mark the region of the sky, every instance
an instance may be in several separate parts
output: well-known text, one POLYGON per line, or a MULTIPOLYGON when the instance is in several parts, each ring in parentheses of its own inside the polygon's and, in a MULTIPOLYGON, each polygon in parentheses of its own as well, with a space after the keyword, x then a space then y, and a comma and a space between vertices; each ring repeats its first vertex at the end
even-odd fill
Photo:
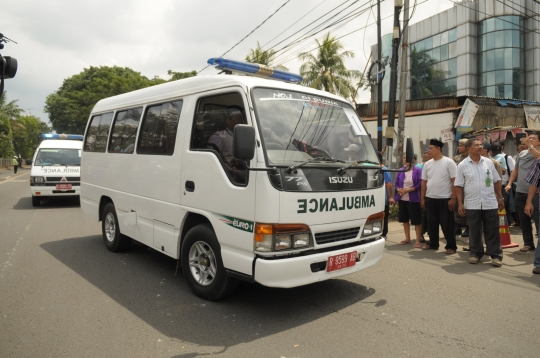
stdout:
MULTIPOLYGON (((297 53, 314 50, 316 38, 320 38, 330 30, 332 36, 340 37, 345 50, 352 50, 356 57, 346 61, 347 68, 363 71, 367 64, 371 45, 376 43, 377 33, 375 18, 377 13, 376 0, 215 0, 156 0, 152 1, 132 0, 17 0, 3 4, 0 22, 0 33, 18 43, 8 42, 0 54, 17 58, 18 70, 15 78, 6 80, 7 101, 18 100, 17 104, 28 114, 33 114, 48 123, 48 114, 43 111, 46 97, 59 89, 64 80, 91 66, 115 66, 128 67, 149 78, 156 76, 169 80, 168 71, 202 71, 198 75, 210 75, 219 72, 212 67, 205 68, 208 58, 220 56, 233 47, 224 57, 243 61, 250 49, 256 48, 257 40, 264 48, 277 50, 276 63, 286 66, 291 72, 298 73, 301 65, 297 53), (334 26, 287 50, 280 50, 299 36, 341 10, 343 15, 355 9, 369 9, 371 3, 372 8, 344 24, 334 26), (247 35, 256 28, 254 32, 237 45, 247 35), (279 8, 278 12, 260 25, 279 8)), ((416 0, 418 4, 410 23, 415 23, 454 6, 451 0, 416 0)), ((381 5, 382 35, 392 32, 394 0, 382 0, 381 5)), ((369 102, 370 93, 359 93, 358 102, 369 102)), ((415 0, 410 0, 412 10, 415 0)))

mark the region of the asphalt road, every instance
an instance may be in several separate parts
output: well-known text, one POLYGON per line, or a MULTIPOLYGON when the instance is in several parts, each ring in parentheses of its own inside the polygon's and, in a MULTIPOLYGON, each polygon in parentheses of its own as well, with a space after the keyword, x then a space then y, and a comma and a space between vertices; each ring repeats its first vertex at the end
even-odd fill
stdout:
POLYGON ((225 357, 537 357, 540 337, 536 329, 539 319, 540 277, 531 275, 533 255, 512 253, 517 249, 506 250, 502 268, 491 267, 487 258, 480 265, 470 265, 464 252, 448 257, 441 252, 414 250, 409 246, 396 245, 403 237, 399 224, 393 222, 384 257, 374 267, 346 277, 292 289, 273 289, 254 284, 243 284, 236 294, 219 302, 208 302, 193 296, 181 274, 175 276, 176 261, 141 245, 133 245, 129 251, 119 254, 109 253, 102 242, 100 224, 83 215, 75 200, 44 201, 39 208, 32 208, 27 173, 0 183, 0 357, 199 357, 212 354, 225 357))

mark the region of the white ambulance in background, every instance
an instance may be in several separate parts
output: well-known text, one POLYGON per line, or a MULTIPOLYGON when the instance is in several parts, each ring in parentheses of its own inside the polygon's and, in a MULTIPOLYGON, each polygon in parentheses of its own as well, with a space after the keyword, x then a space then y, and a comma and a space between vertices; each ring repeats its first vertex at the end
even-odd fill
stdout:
POLYGON ((195 294, 208 300, 217 300, 233 292, 241 280, 273 287, 295 287, 354 273, 373 265, 382 257, 385 241, 381 236, 385 205, 385 192, 382 169, 369 135, 353 107, 344 98, 286 81, 301 82, 299 76, 256 64, 214 58, 208 61, 227 74, 195 77, 167 83, 100 100, 93 109, 86 128, 81 165, 81 210, 102 224, 103 241, 109 250, 115 252, 127 249, 133 239, 177 260, 187 282, 195 294), (230 74, 254 72, 254 76, 230 74))
POLYGON ((60 134, 42 134, 43 141, 40 144, 33 157, 30 180, 30 186, 33 206, 40 206, 41 199, 62 196, 79 196, 80 192, 80 165, 82 149, 82 135, 60 134))

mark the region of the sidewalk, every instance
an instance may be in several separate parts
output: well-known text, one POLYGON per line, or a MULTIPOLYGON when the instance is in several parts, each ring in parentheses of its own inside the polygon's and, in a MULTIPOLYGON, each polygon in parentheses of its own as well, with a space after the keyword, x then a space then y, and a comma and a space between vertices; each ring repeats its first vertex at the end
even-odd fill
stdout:
MULTIPOLYGON (((433 257, 431 254, 441 255, 448 258, 452 258, 456 261, 466 261, 469 255, 469 251, 463 251, 463 247, 468 247, 468 238, 463 238, 456 236, 457 245, 458 247, 457 254, 449 255, 444 254, 446 242, 443 238, 444 236, 440 230, 440 245, 438 251, 430 250, 414 249, 412 244, 402 245, 398 244, 405 239, 405 235, 403 231, 403 225, 396 221, 389 221, 388 233, 386 243, 386 250, 395 251, 397 250, 411 253, 415 252, 421 256, 425 256, 419 252, 425 253, 426 258, 433 257)), ((518 250, 523 246, 523 241, 521 228, 511 226, 510 231, 511 241, 519 245, 518 247, 503 249, 504 258, 502 263, 507 267, 521 267, 520 271, 530 274, 534 257, 534 251, 526 253, 518 250)), ((411 242, 415 242, 415 237, 414 226, 411 225, 411 242)), ((490 262, 489 257, 484 257, 483 261, 490 262)), ((429 237, 425 233, 424 238, 429 241, 429 237)), ((535 243, 539 239, 535 237, 535 243)))
POLYGON ((14 174, 13 169, 14 168, 0 168, 0 182, 22 175, 29 172, 30 172, 31 165, 27 165, 23 168, 18 168, 18 170, 17 174, 14 174))

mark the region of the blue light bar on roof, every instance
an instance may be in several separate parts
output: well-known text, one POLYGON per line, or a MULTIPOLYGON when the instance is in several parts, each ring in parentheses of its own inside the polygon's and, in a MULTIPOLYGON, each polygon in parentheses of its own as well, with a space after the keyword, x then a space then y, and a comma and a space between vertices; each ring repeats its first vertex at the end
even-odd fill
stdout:
POLYGON ((233 72, 241 72, 252 75, 291 82, 300 83, 303 79, 303 77, 292 73, 274 69, 264 65, 253 63, 230 60, 223 58, 211 58, 206 62, 211 65, 215 65, 217 69, 229 70, 233 72))
POLYGON ((45 134, 42 134, 42 138, 45 139, 59 139, 78 140, 83 140, 83 135, 65 134, 60 134, 49 133, 45 134))

